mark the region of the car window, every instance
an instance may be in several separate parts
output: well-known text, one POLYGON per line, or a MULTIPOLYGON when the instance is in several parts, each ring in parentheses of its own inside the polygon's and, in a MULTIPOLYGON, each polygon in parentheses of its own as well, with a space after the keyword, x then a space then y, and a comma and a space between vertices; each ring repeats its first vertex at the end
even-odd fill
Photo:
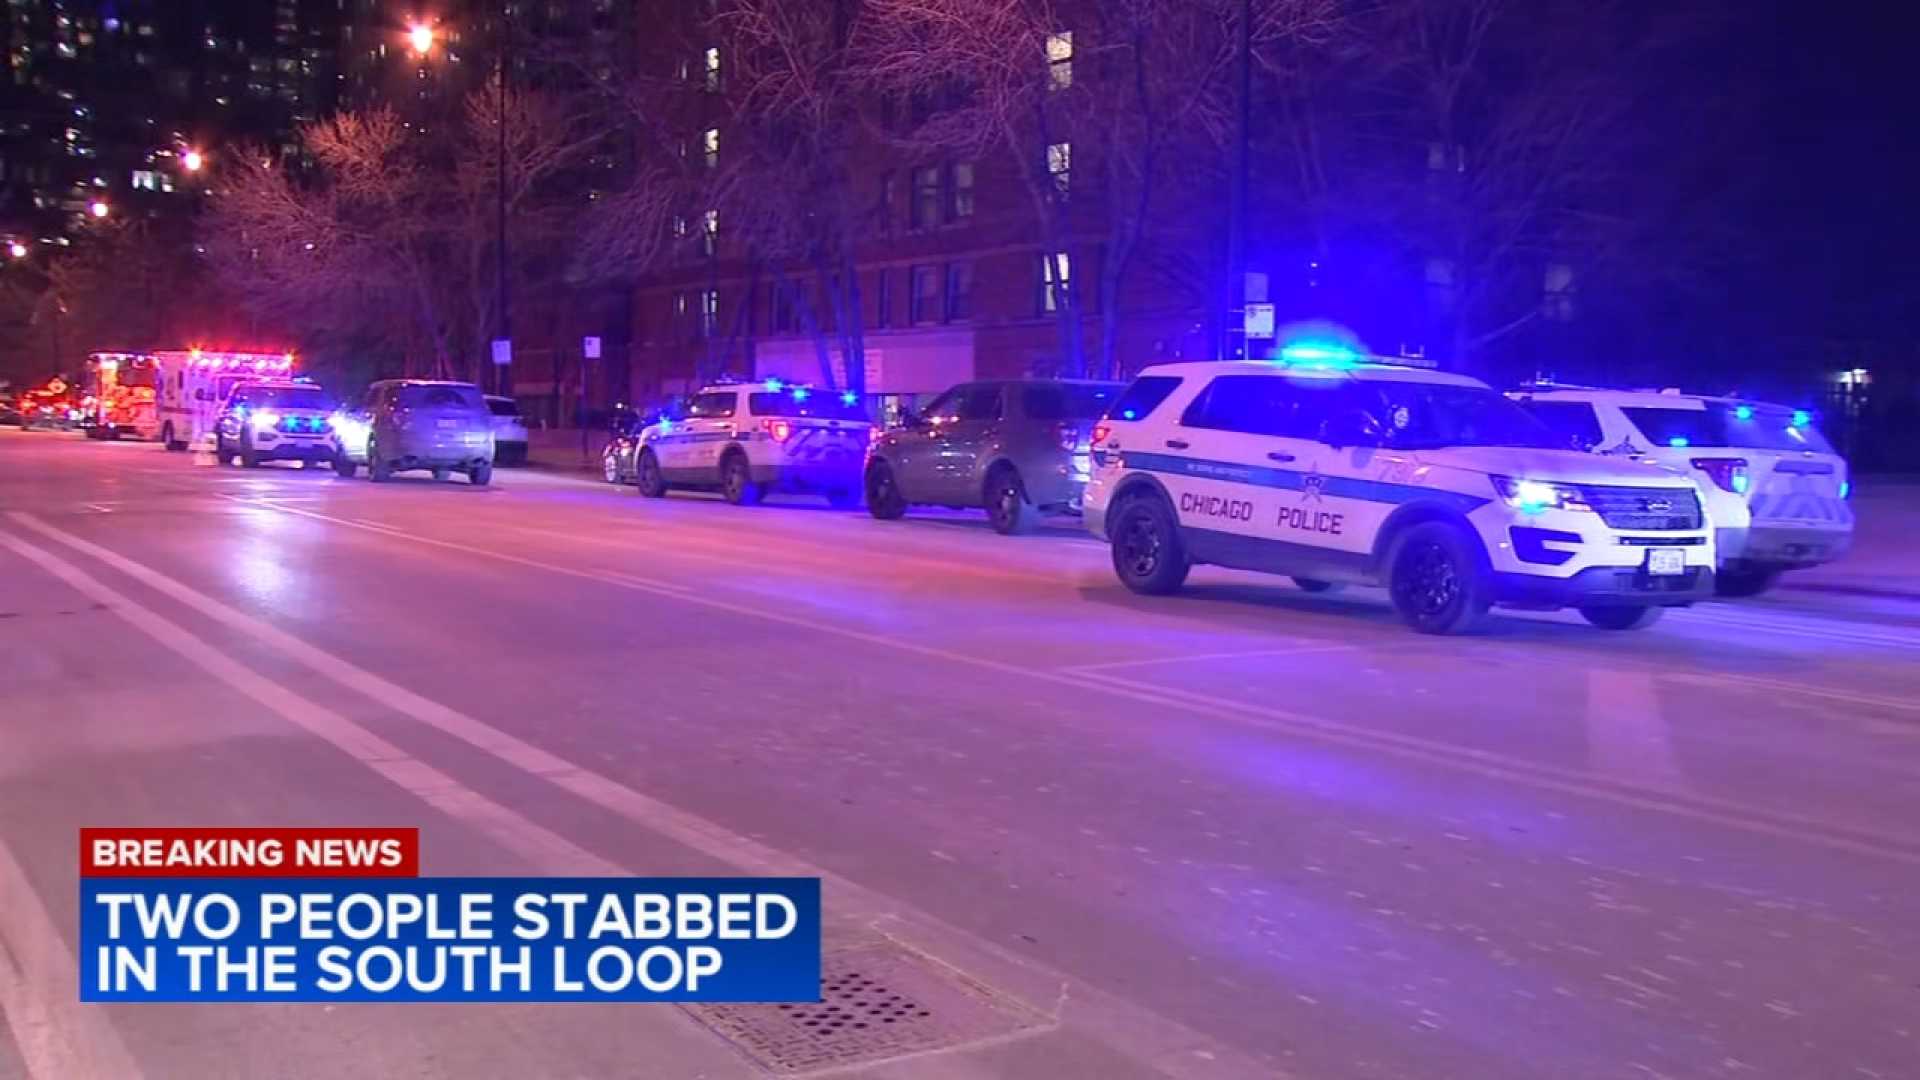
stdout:
POLYGON ((396 397, 396 405, 402 408, 421 408, 448 409, 483 412, 487 409, 477 387, 458 385, 423 384, 409 384, 399 387, 396 397))
POLYGON ((734 415, 737 402, 737 394, 730 391, 698 394, 689 400, 685 416, 692 419, 711 418, 728 418, 734 415))
POLYGON ((1002 415, 1002 402, 1001 385, 986 383, 966 386, 959 396, 956 412, 957 419, 968 421, 981 421, 997 419, 1002 415))
POLYGON ((1271 436, 1318 439, 1325 419, 1342 411, 1365 407, 1366 400, 1347 379, 1295 378, 1253 375, 1228 375, 1215 378, 1184 412, 1181 423, 1185 426, 1271 436))
POLYGON ((1072 421, 1091 420, 1103 416, 1122 390, 1121 384, 1095 383, 1062 383, 1034 382, 1021 385, 1021 409, 1028 418, 1051 421, 1072 421))
POLYGON ((1712 403, 1702 410, 1660 406, 1622 408, 1622 412, 1653 446, 1736 448, 1776 450, 1808 450, 1831 454, 1831 445, 1805 414, 1796 414, 1791 410, 1762 406, 1743 406, 1712 403))
POLYGON ((1535 401, 1527 401, 1523 407, 1565 440, 1572 448, 1584 451, 1591 450, 1603 441, 1603 435, 1594 406, 1588 402, 1568 401, 1535 401))
POLYGON ((803 388, 795 388, 785 392, 757 392, 749 395, 750 411, 756 416, 821 418, 854 421, 867 421, 869 416, 857 396, 850 401, 842 393, 834 391, 816 391, 803 388))
POLYGON ((1156 375, 1138 377, 1130 383, 1109 409, 1107 415, 1111 418, 1129 421, 1144 419, 1162 404, 1183 381, 1179 376, 1156 375))
POLYGON ((487 404, 490 411, 494 416, 515 417, 521 415, 517 400, 509 398, 488 398, 487 404))
POLYGON ((1564 439, 1517 403, 1486 387, 1436 383, 1379 381, 1369 384, 1384 406, 1379 417, 1387 444, 1402 449, 1432 449, 1461 446, 1487 446, 1558 449, 1567 447, 1564 439))
POLYGON ((953 388, 941 394, 919 411, 919 415, 930 422, 951 422, 955 417, 955 412, 962 393, 967 388, 963 386, 953 388))

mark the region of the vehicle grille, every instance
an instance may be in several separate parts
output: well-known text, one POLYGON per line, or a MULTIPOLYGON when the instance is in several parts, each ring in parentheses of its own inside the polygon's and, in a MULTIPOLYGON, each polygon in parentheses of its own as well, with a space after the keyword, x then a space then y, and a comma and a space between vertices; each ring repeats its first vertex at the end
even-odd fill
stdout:
POLYGON ((278 421, 277 428, 283 432, 299 434, 322 433, 328 429, 328 422, 326 418, 316 417, 284 416, 278 421))
POLYGON ((1658 531, 1695 530, 1702 526, 1702 510, 1697 494, 1689 489, 1642 487, 1585 486, 1580 490, 1588 504, 1611 528, 1658 531))

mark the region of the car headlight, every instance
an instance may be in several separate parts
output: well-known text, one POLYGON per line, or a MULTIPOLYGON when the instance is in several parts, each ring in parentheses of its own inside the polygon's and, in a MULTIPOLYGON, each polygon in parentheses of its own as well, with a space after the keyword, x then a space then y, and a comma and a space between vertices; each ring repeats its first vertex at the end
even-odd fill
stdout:
POLYGON ((1536 514, 1548 509, 1591 510, 1578 487, 1535 480, 1492 475, 1491 479, 1494 489, 1508 506, 1524 514, 1536 514))
POLYGON ((251 427, 257 432, 262 432, 271 430, 277 426, 280 420, 280 414, 273 410, 261 409, 250 413, 248 420, 251 427))

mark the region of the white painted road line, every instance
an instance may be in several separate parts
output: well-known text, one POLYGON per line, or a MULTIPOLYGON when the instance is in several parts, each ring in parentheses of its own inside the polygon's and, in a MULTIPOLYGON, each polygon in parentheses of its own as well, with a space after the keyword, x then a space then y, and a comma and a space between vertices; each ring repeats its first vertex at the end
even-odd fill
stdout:
POLYGON ((31 1078, 45 1080, 138 1080, 142 1073, 100 1006, 80 1003, 77 962, 10 849, 0 837, 0 1007, 31 1078))

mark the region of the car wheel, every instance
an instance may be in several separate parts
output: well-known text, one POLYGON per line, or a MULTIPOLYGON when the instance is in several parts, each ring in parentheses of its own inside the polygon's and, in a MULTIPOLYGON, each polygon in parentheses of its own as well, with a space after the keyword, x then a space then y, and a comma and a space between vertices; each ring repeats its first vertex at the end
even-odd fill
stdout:
POLYGON ((335 459, 333 464, 336 474, 343 479, 352 479, 356 475, 357 465, 342 452, 335 459))
POLYGON ((1482 621, 1491 605, 1491 582, 1475 538, 1449 522, 1434 521, 1412 526, 1399 537, 1393 548, 1389 586, 1394 605, 1409 627, 1428 634, 1455 634, 1469 631, 1482 621))
POLYGON ((170 452, 183 452, 188 448, 185 441, 176 439, 174 426, 169 422, 162 428, 161 439, 166 450, 170 452))
POLYGON ((445 482, 451 477, 451 469, 443 467, 439 468, 434 468, 431 472, 433 479, 437 482, 445 482))
POLYGON ((259 467, 261 462, 257 452, 253 446, 250 437, 244 434, 241 437, 239 455, 240 463, 243 468, 253 469, 259 467))
POLYGON ((478 487, 489 486, 493 469, 493 462, 484 462, 472 468, 468 474, 470 485, 478 487))
POLYGON ((656 455, 650 449, 640 452, 636 468, 636 485, 640 495, 651 498, 658 498, 667 494, 667 485, 656 455))
POLYGON ((1723 570, 1715 575, 1714 590, 1717 596, 1728 598, 1740 598, 1757 596, 1771 589, 1777 582, 1781 574, 1779 570, 1723 570))
POLYGON ((366 451, 368 471, 370 482, 381 483, 388 481, 393 474, 390 465, 380 456, 378 445, 369 439, 366 451))
POLYGON ((1039 512, 1027 498, 1017 471, 1009 466, 1003 466, 991 472, 985 487, 985 502, 993 529, 1005 536, 1030 532, 1038 522, 1039 512))
POLYGON ((1340 583, 1296 576, 1291 579, 1301 590, 1309 593, 1322 594, 1336 592, 1343 587, 1340 583))
POLYGON ((223 438, 216 435, 214 454, 217 464, 221 466, 229 466, 232 462, 232 455, 223 438))
POLYGON ((1120 581, 1137 594, 1159 595, 1175 592, 1183 585, 1191 565, 1184 548, 1177 523, 1161 500, 1150 497, 1138 497, 1124 502, 1113 518, 1109 528, 1113 566, 1120 581))
POLYGON ((617 485, 621 479, 617 454, 609 447, 602 455, 603 475, 605 482, 611 485, 617 485))
POLYGON ((722 492, 727 501, 735 505, 751 505, 757 503, 762 496, 761 487, 752 481, 750 465, 744 453, 736 452, 727 456, 721 465, 722 492))
POLYGON ((1583 618, 1592 625, 1601 629, 1619 631, 1644 629, 1659 620, 1664 611, 1662 607, 1642 605, 1585 605, 1578 609, 1583 618))
POLYGON ((882 520, 894 520, 903 516, 909 506, 899 488, 891 467, 884 460, 870 465, 865 476, 866 501, 869 512, 874 518, 882 520))

